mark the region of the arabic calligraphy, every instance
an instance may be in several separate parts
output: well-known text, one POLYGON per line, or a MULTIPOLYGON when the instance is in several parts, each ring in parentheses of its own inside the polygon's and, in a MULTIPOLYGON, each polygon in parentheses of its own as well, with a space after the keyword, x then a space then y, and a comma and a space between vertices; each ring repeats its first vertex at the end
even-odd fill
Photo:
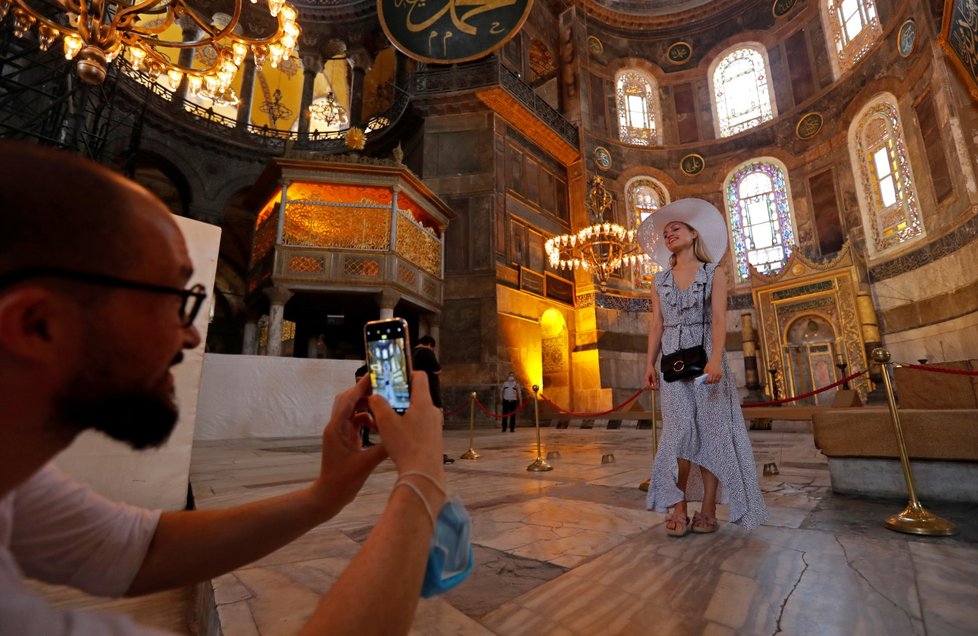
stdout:
POLYGON ((441 63, 454 63, 483 57, 504 44, 519 31, 530 12, 533 0, 378 0, 378 16, 387 36, 396 47, 407 55, 421 61, 441 63))
POLYGON ((955 3, 953 11, 948 39, 951 46, 960 59, 973 84, 978 78, 978 0, 962 0, 955 3))

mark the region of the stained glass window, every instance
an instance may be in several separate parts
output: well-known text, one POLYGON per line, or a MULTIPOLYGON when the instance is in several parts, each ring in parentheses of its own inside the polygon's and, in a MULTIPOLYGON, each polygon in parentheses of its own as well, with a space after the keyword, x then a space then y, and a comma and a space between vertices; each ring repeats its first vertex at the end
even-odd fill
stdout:
POLYGON ((829 46, 838 75, 848 69, 864 56, 883 33, 877 14, 874 0, 824 0, 822 7, 826 24, 826 32, 829 39, 829 46))
POLYGON ((618 73, 616 79, 616 90, 620 140, 624 143, 647 146, 653 145, 657 141, 655 118, 655 84, 653 78, 638 70, 625 70, 618 73))
POLYGON ((749 277, 749 264, 761 273, 767 274, 779 272, 790 256, 795 244, 789 191, 784 167, 772 160, 756 160, 741 165, 727 180, 725 186, 726 203, 731 232, 736 275, 738 283, 746 282, 749 277))
MULTIPOLYGON (((632 179, 625 185, 625 201, 630 224, 633 228, 637 228, 647 217, 660 207, 669 203, 669 194, 663 185, 652 177, 640 176, 632 179)), ((658 268, 652 261, 648 261, 635 267, 634 274, 636 285, 643 288, 651 288, 654 275, 658 268)))
POLYGON ((721 59, 713 73, 713 86, 720 137, 726 137, 756 126, 773 118, 772 98, 768 82, 768 74, 764 57, 759 50, 747 46, 733 51, 721 59))
POLYGON ((902 132, 898 110, 890 99, 886 98, 868 108, 855 124, 854 151, 858 163, 856 178, 862 184, 864 205, 870 231, 866 241, 871 241, 874 252, 880 252, 922 235, 923 230, 912 172, 902 132))

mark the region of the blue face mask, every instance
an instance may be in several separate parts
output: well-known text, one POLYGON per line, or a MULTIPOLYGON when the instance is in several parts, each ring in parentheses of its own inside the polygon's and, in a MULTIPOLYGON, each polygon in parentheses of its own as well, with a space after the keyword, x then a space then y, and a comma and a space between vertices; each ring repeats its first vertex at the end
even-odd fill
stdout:
POLYGON ((473 551, 470 538, 471 530, 471 520, 463 504, 456 496, 446 502, 439 513, 432 538, 421 594, 425 599, 445 592, 453 588, 466 579, 473 567, 473 551))

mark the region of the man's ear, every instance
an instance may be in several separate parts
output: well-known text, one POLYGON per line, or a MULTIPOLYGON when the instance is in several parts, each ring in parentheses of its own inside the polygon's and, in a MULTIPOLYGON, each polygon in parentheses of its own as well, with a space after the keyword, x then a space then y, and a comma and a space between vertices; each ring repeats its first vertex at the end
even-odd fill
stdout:
POLYGON ((65 336, 67 321, 73 318, 66 312, 65 301, 57 297, 49 290, 39 287, 24 286, 7 292, 0 296, 0 348, 18 357, 37 360, 59 356, 60 338, 65 336))

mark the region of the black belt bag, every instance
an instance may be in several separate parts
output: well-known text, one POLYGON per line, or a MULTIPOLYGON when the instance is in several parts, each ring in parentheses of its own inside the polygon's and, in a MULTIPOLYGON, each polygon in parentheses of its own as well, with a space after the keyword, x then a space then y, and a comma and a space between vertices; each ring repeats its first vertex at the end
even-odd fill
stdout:
POLYGON ((680 350, 662 357, 660 364, 664 380, 668 382, 691 379, 703 375, 707 360, 707 355, 703 345, 698 345, 693 347, 680 350))
MULTIPOLYGON (((661 357, 660 368, 663 374, 663 379, 667 382, 692 379, 703 374, 708 360, 705 348, 705 300, 706 296, 704 285, 703 294, 703 313, 702 317, 703 337, 700 345, 679 350, 661 357)), ((679 341, 681 344, 681 324, 679 324, 679 341)))

